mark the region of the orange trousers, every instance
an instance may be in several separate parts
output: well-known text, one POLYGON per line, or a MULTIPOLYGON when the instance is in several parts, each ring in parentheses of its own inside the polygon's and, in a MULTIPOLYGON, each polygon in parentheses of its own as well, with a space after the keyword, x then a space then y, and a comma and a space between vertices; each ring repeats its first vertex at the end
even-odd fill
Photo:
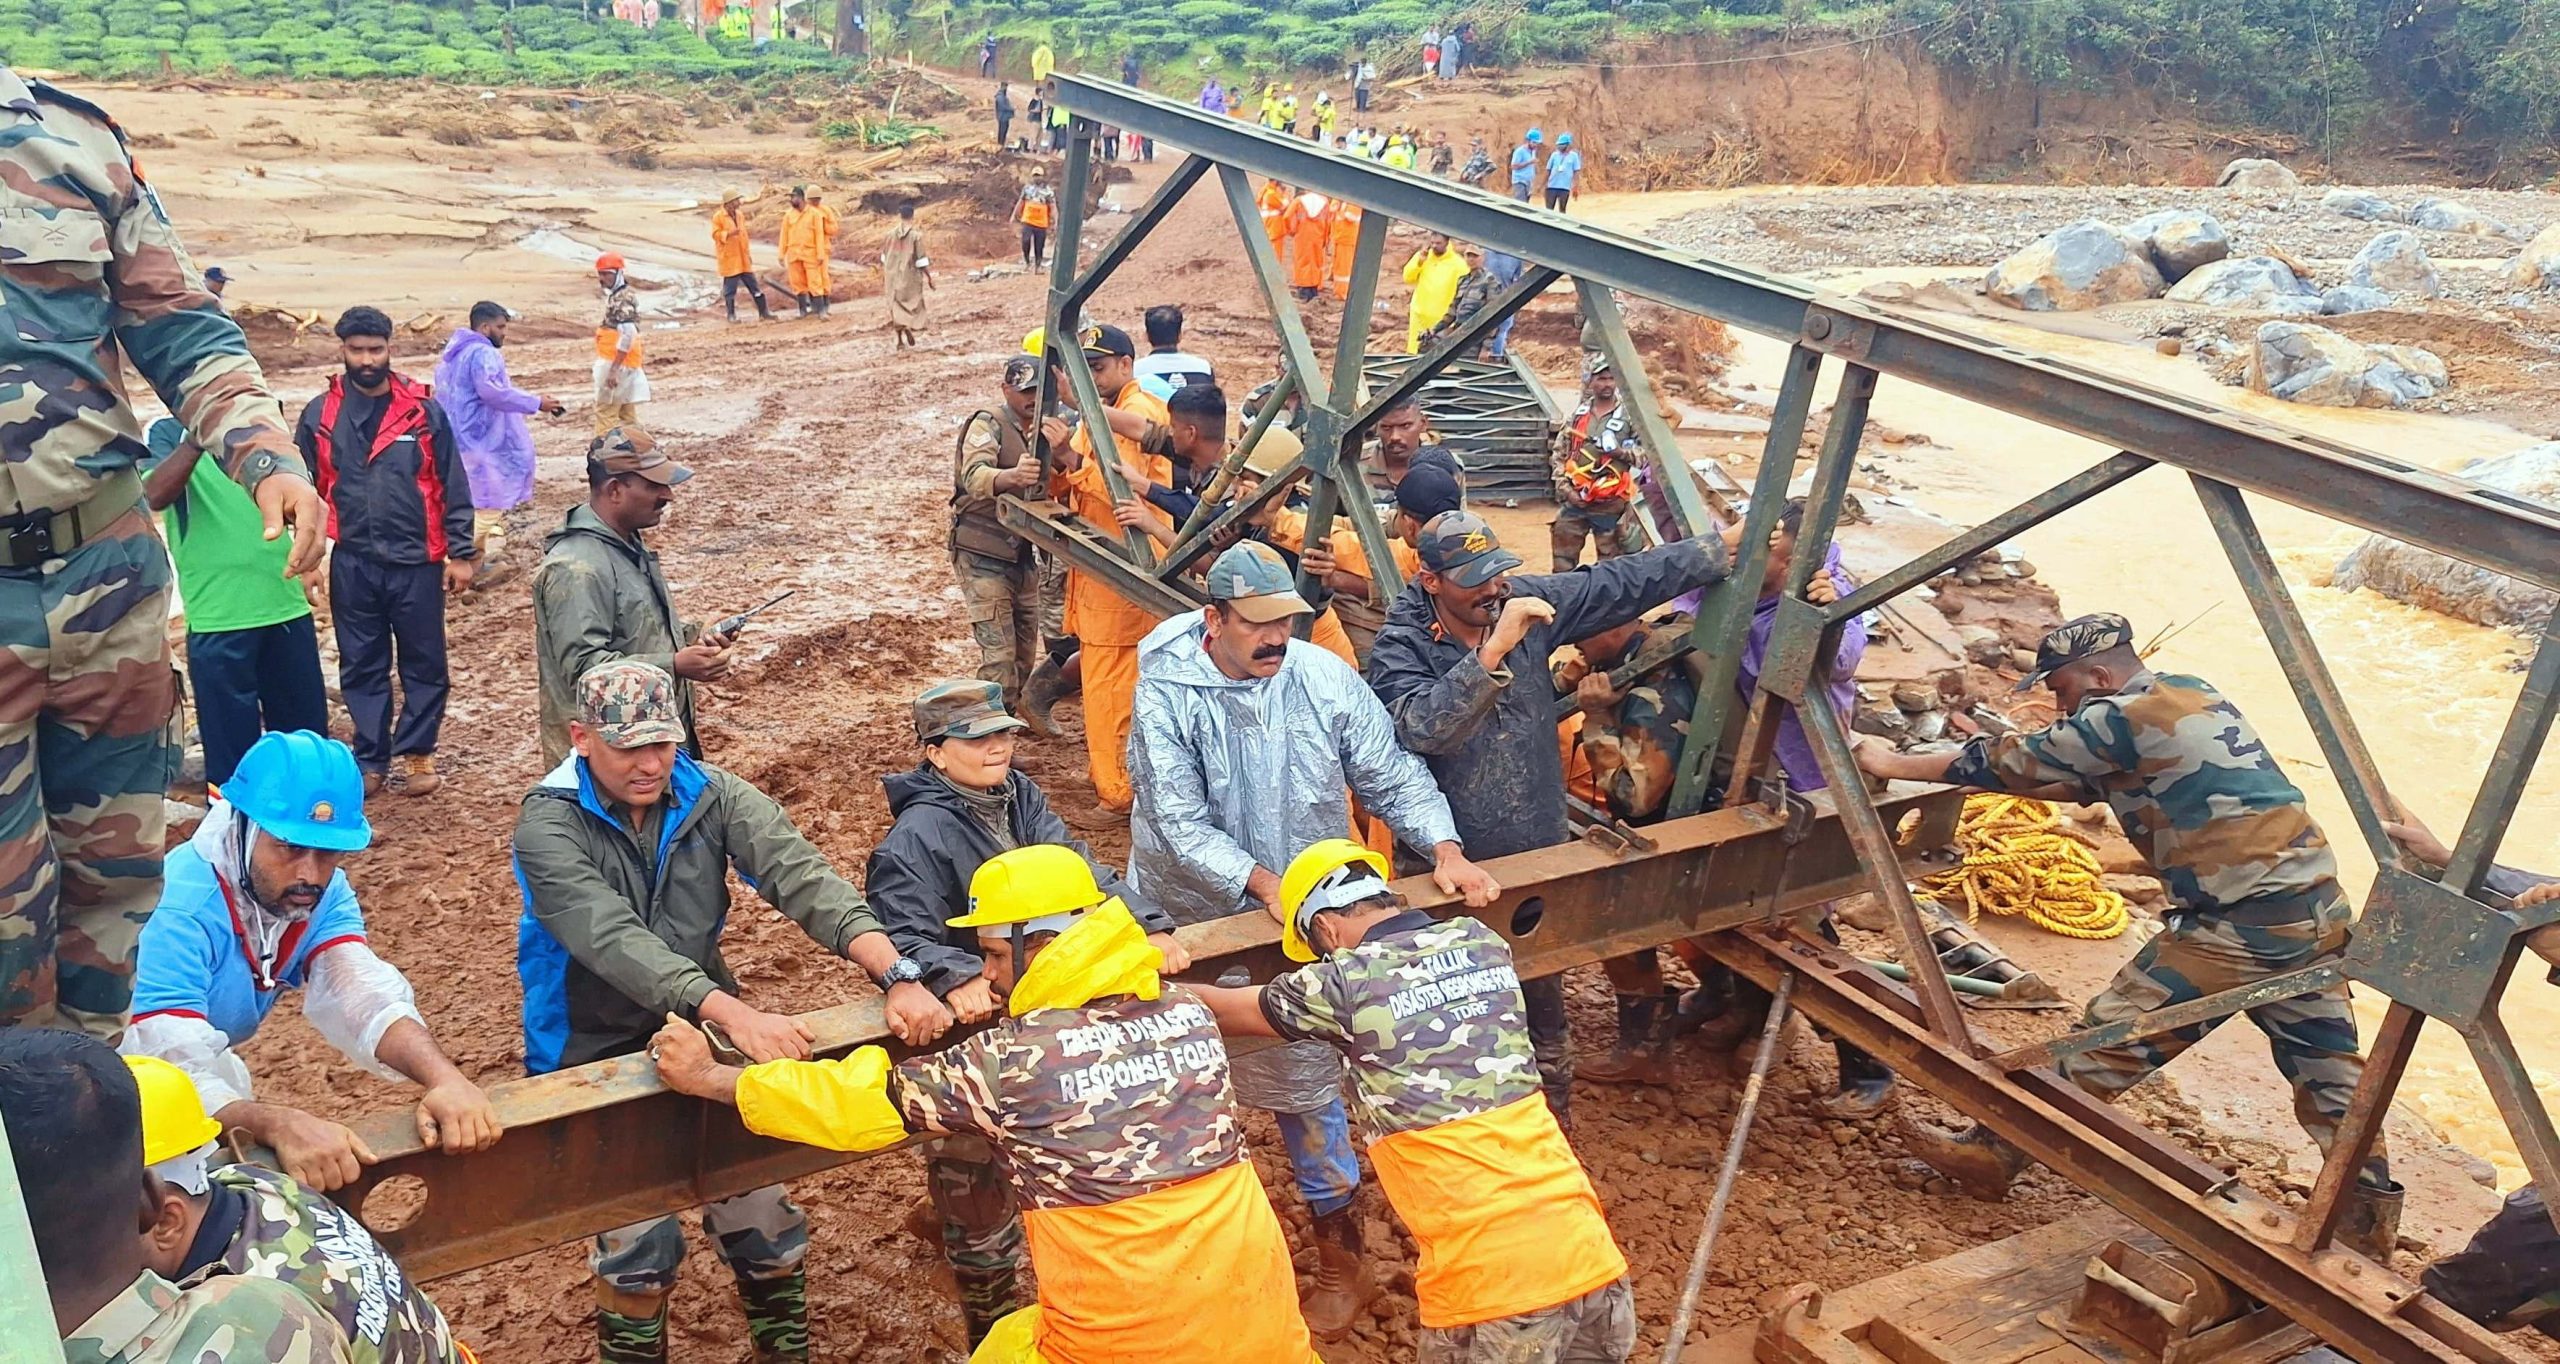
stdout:
POLYGON ((1098 645, 1086 640, 1080 645, 1083 709, 1090 774, 1099 803, 1107 810, 1126 813, 1133 805, 1133 788, 1127 765, 1127 748, 1132 726, 1138 667, 1137 645, 1098 645))

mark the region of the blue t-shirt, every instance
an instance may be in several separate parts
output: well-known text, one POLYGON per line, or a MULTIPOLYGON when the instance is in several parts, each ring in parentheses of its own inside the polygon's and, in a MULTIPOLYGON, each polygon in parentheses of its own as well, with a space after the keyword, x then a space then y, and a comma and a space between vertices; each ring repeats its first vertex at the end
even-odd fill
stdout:
POLYGON ((313 915, 284 932, 275 980, 258 981, 222 886, 206 859, 191 846, 182 846, 168 854, 161 900, 140 934, 135 967, 133 1015, 136 1020, 157 1013, 203 1018, 237 1046, 253 1036, 285 988, 301 988, 307 980, 310 963, 319 952, 347 940, 364 941, 366 933, 358 902, 343 871, 333 874, 313 915))
POLYGON ((1547 189, 1571 191, 1576 176, 1582 164, 1581 154, 1577 150, 1560 149, 1550 155, 1547 165, 1547 189))
POLYGON ((1527 186, 1533 181, 1535 169, 1535 152, 1525 144, 1514 149, 1510 161, 1510 182, 1516 186, 1527 186))

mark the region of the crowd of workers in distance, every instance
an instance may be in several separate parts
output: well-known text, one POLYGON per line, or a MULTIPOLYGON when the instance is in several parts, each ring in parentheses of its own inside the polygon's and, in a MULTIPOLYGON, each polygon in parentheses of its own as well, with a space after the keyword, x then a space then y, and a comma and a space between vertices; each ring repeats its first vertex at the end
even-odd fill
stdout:
MULTIPOLYGON (((1297 468, 1294 423, 1276 422, 1217 487, 1240 418, 1168 309, 1149 315, 1150 353, 1104 323, 1006 359, 955 442, 950 543, 983 674, 924 687, 911 706, 918 761, 884 780, 893 819, 855 888, 768 794, 702 755, 692 686, 722 672, 740 623, 683 620, 646 537, 693 475, 626 411, 589 444, 586 500, 549 539, 532 583, 546 773, 521 801, 513 843, 527 1072, 646 1053, 670 1087, 732 1106, 753 1131, 850 1152, 933 1136, 928 1186, 979 1361, 1210 1358, 1301 1364, 1360 1320, 1379 1290, 1361 1233, 1354 1114, 1381 1194, 1418 1243, 1419 1357, 1432 1361, 1626 1360, 1637 1332, 1625 1261, 1570 1142, 1574 1064, 1557 975, 1522 979, 1506 939, 1471 916, 1416 913, 1390 881, 1405 871, 1474 909, 1502 895, 1488 860, 1566 841, 1574 798, 1632 823, 1661 818, 1697 680, 1681 660, 1634 666, 1728 575, 1740 528, 1692 539, 1660 520, 1608 366, 1596 362, 1558 448, 1553 573, 1535 575, 1466 502, 1464 469, 1411 401, 1383 413, 1362 470, 1408 587, 1387 593, 1352 535, 1311 536, 1307 512, 1277 497, 1223 539, 1198 582, 1206 607, 1158 620, 1072 568, 1061 577, 994 514, 998 497, 1042 490, 1101 532, 1168 533, 1297 468), (733 876, 878 985, 905 1063, 874 1047, 822 1062, 787 998, 748 1002, 719 950, 733 876), (1018 738, 1080 690, 1095 790, 1132 822, 1128 866, 1100 866, 1013 761, 1018 738), (1295 969, 1253 988, 1187 984, 1182 925, 1267 912, 1295 969), (1272 1111, 1315 1234, 1314 1276, 1302 1294, 1272 1203, 1244 1153, 1244 1107, 1272 1111), (1074 344, 1109 404, 1107 437, 1038 402, 1074 344)), ((0 335, 0 371, 22 374, 34 400, 7 453, 21 504, 0 547, 0 606, 55 664, 15 679, 30 740, 11 749, 13 879, 0 924, 0 1109, 58 1330, 74 1364, 472 1360, 430 1298, 330 1196, 375 1157, 345 1125, 261 1099, 240 1050, 287 991, 351 1064, 416 1085, 419 1138, 456 1154, 507 1139, 497 1109, 439 1048, 403 971, 371 949, 347 865, 373 843, 369 798, 433 787, 402 743, 433 720, 346 686, 356 745, 259 694, 256 723, 194 835, 163 857, 171 767, 170 566, 147 510, 165 494, 188 602, 311 573, 333 531, 332 612, 363 614, 418 705, 445 594, 471 581, 471 471, 458 449, 502 375, 503 308, 444 355, 479 377, 431 396, 396 369, 387 319, 360 307, 338 321, 345 367, 292 428, 99 110, 0 67, 0 107, 38 133, 0 146, 51 221, 95 228, 110 269, 44 286, 59 338, 0 335), (156 465, 117 380, 118 354, 170 398, 188 466, 156 465)), ((2200 679, 2151 671, 2121 617, 2092 615, 2051 633, 2032 672, 2061 702, 2054 725, 1927 754, 1858 747, 1867 774, 2106 800, 2170 891, 2171 921, 2088 1010, 2101 1023, 2335 957, 2349 926, 2333 856, 2295 789, 2233 705, 2200 679)), ((777 1185, 704 1208, 762 1362, 809 1358, 806 1216, 777 1185)), ((600 1361, 663 1361, 684 1239, 673 1216, 607 1231, 591 1245, 600 1361)), ((2539 1203, 2521 1194, 2472 1248, 2429 1269, 2430 1289, 2485 1321, 2524 1321, 2559 1278, 2539 1203)), ((2253 1009, 2315 1140, 2329 1144, 2361 1068, 2342 987, 2253 1009)), ((1661 1080, 1660 1049, 1682 1025, 1732 1030, 1760 1006, 1729 978, 1673 994, 1648 955, 1610 963, 1621 1033, 1600 1079, 1661 1080)), ((2000 1193, 2024 1159, 1993 1135, 1912 1129, 1905 1141, 1980 1196, 2000 1193)), ((2205 1026, 2071 1058, 2068 1078, 2110 1098, 2202 1036, 2205 1026)), ((2399 1193, 2378 1146, 2346 1223, 2351 1245, 2388 1257, 2399 1193)), ((619 268, 600 263, 599 373, 640 364, 619 268)), ((1835 1112, 1880 1111, 1892 1077, 1843 1048, 1835 1112)), ((2500 868, 2489 892, 2527 907, 2560 895, 2554 880, 2500 868)), ((1755 593, 1773 613, 1797 527, 1790 508, 1755 593)), ((1783 718, 1774 754, 1798 789, 1823 775, 1783 718)), ((2419 860, 2448 855, 2414 820, 2393 830, 2419 860)), ((493 408, 511 418, 558 405, 527 394, 493 408)), ((1828 559, 1810 595, 1850 586, 1828 559)))

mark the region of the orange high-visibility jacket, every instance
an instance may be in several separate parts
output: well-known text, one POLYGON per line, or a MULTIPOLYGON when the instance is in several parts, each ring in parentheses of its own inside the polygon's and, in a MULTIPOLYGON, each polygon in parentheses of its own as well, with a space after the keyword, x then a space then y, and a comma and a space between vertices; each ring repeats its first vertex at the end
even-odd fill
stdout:
POLYGON ((1290 243, 1290 283, 1293 288, 1312 290, 1321 287, 1328 279, 1327 254, 1334 208, 1331 200, 1326 196, 1309 191, 1301 193, 1290 201, 1285 217, 1285 224, 1290 243))
MULTIPOLYGON (((1070 568, 1066 601, 1066 632, 1087 643, 1104 646, 1134 646, 1142 641, 1160 617, 1127 601, 1100 579, 1070 568)), ((1094 459, 1089 426, 1079 425, 1070 445, 1085 457, 1075 470, 1052 473, 1051 495, 1096 528, 1116 537, 1120 531, 1107 485, 1094 459)), ((1117 395, 1106 398, 1111 405, 1168 428, 1172 421, 1165 403, 1132 381, 1117 395)), ((1145 454, 1136 440, 1113 434, 1120 459, 1143 470, 1152 482, 1169 485, 1173 474, 1170 460, 1145 454)))
POLYGON ((724 207, 716 211, 712 220, 711 233, 715 246, 716 269, 724 277, 753 273, 750 233, 739 215, 724 207))
POLYGON ((1339 299, 1347 299, 1349 281, 1356 255, 1358 234, 1364 211, 1359 205, 1345 201, 1336 201, 1331 228, 1331 270, 1334 294, 1339 299))
POLYGON ((1288 199, 1282 186, 1276 181, 1266 181, 1257 195, 1257 204, 1265 231, 1276 253, 1285 251, 1288 199))
POLYGON ((780 253, 785 262, 796 260, 813 263, 825 258, 826 238, 822 210, 810 207, 785 209, 780 230, 780 253))

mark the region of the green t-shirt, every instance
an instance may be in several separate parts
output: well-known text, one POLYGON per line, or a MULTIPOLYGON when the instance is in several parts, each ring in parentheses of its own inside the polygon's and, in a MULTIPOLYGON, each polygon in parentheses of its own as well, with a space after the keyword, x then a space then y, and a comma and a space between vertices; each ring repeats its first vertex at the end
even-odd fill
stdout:
POLYGON ((182 496, 161 514, 176 571, 189 632, 208 633, 262 628, 313 614, 299 583, 283 576, 291 544, 290 535, 267 542, 260 512, 249 495, 207 455, 199 458, 182 496))

